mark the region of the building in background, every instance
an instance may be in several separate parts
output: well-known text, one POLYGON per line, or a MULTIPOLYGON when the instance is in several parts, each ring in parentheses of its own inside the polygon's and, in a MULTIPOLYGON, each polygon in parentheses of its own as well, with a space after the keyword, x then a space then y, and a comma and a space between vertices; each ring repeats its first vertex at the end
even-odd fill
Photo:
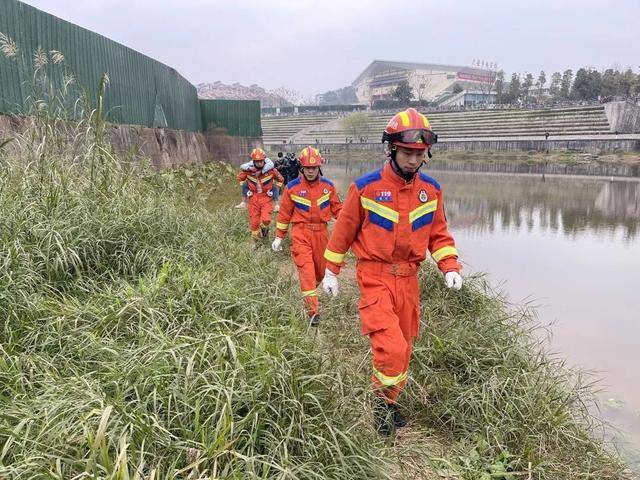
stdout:
POLYGON ((411 86, 413 93, 413 100, 418 101, 433 103, 439 106, 456 106, 480 104, 490 104, 495 102, 495 92, 493 88, 497 73, 495 68, 481 68, 434 64, 374 60, 352 83, 359 103, 373 106, 375 102, 393 100, 395 90, 401 83, 406 81, 411 86))

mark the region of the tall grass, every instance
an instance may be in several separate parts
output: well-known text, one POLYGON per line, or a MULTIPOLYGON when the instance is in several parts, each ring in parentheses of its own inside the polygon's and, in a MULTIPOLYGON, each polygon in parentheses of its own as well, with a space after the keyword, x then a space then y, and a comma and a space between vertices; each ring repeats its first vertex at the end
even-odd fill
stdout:
POLYGON ((365 339, 357 334, 356 291, 347 280, 343 297, 324 304, 323 323, 318 337, 308 336, 295 279, 281 266, 286 257, 249 249, 246 223, 237 211, 217 208, 229 204, 238 193, 226 165, 157 173, 141 163, 113 155, 106 137, 100 99, 109 83, 103 76, 95 108, 74 121, 62 121, 48 113, 29 117, 22 132, 0 145, 0 478, 106 478, 121 479, 204 478, 353 479, 385 478, 546 479, 625 479, 624 465, 605 449, 589 409, 590 389, 541 351, 530 313, 514 313, 477 278, 458 293, 446 290, 438 273, 427 268, 422 279, 424 333, 416 345, 409 385, 402 402, 413 423, 394 443, 383 444, 372 431, 368 406, 369 357, 365 339))
POLYGON ((351 430, 360 421, 353 411, 340 410, 338 390, 321 353, 308 346, 293 285, 289 278, 277 279, 270 254, 250 255, 245 243, 246 229, 236 215, 223 212, 213 215, 192 203, 189 208, 169 190, 162 187, 167 178, 149 174, 125 179, 112 172, 112 183, 96 188, 89 175, 52 162, 44 179, 37 166, 16 161, 3 167, 0 191, 1 226, 0 279, 0 474, 14 478, 132 478, 183 478, 187 476, 214 478, 373 478, 381 475, 382 460, 367 440, 367 429, 351 430))

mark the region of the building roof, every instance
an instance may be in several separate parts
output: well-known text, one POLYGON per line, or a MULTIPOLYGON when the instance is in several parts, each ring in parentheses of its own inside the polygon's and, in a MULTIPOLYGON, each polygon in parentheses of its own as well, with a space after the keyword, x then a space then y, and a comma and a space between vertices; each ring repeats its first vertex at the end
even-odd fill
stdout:
POLYGON ((437 64, 394 61, 380 60, 374 60, 351 84, 355 86, 363 79, 389 69, 396 69, 415 70, 417 69, 432 70, 458 72, 481 75, 486 75, 488 70, 478 68, 459 66, 437 64))

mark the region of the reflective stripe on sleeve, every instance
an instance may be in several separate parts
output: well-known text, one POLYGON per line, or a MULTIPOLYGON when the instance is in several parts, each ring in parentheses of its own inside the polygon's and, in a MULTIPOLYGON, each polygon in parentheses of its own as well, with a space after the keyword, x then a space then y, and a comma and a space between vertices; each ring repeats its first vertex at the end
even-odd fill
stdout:
POLYGON ((456 248, 452 246, 447 246, 439 249, 432 253, 432 258, 437 262, 444 258, 444 257, 451 256, 453 255, 458 256, 458 252, 456 248))
POLYGON ((302 291, 302 296, 306 298, 307 297, 317 296, 317 289, 312 289, 314 290, 302 291))
POLYGON ((280 230, 287 230, 289 225, 288 223, 281 223, 277 222, 276 224, 276 228, 280 230))
POLYGON ((345 254, 343 253, 337 253, 332 251, 328 249, 326 249, 324 253, 324 258, 329 261, 336 264, 340 264, 342 263, 345 256, 345 254))

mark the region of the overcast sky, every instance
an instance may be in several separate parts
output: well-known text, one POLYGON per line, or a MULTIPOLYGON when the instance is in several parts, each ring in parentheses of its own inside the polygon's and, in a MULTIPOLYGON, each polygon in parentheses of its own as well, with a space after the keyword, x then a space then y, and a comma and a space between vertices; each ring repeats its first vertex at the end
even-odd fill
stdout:
POLYGON ((613 66, 640 68, 640 0, 564 0, 420 1, 327 0, 321 1, 291 0, 183 0, 177 1, 145 0, 26 0, 28 4, 111 38, 175 68, 194 84, 219 80, 226 83, 258 84, 268 89, 285 86, 309 95, 349 85, 373 59, 425 62, 470 66, 473 59, 495 61, 508 73, 546 70, 548 79, 553 71, 588 66, 601 69, 613 66))

